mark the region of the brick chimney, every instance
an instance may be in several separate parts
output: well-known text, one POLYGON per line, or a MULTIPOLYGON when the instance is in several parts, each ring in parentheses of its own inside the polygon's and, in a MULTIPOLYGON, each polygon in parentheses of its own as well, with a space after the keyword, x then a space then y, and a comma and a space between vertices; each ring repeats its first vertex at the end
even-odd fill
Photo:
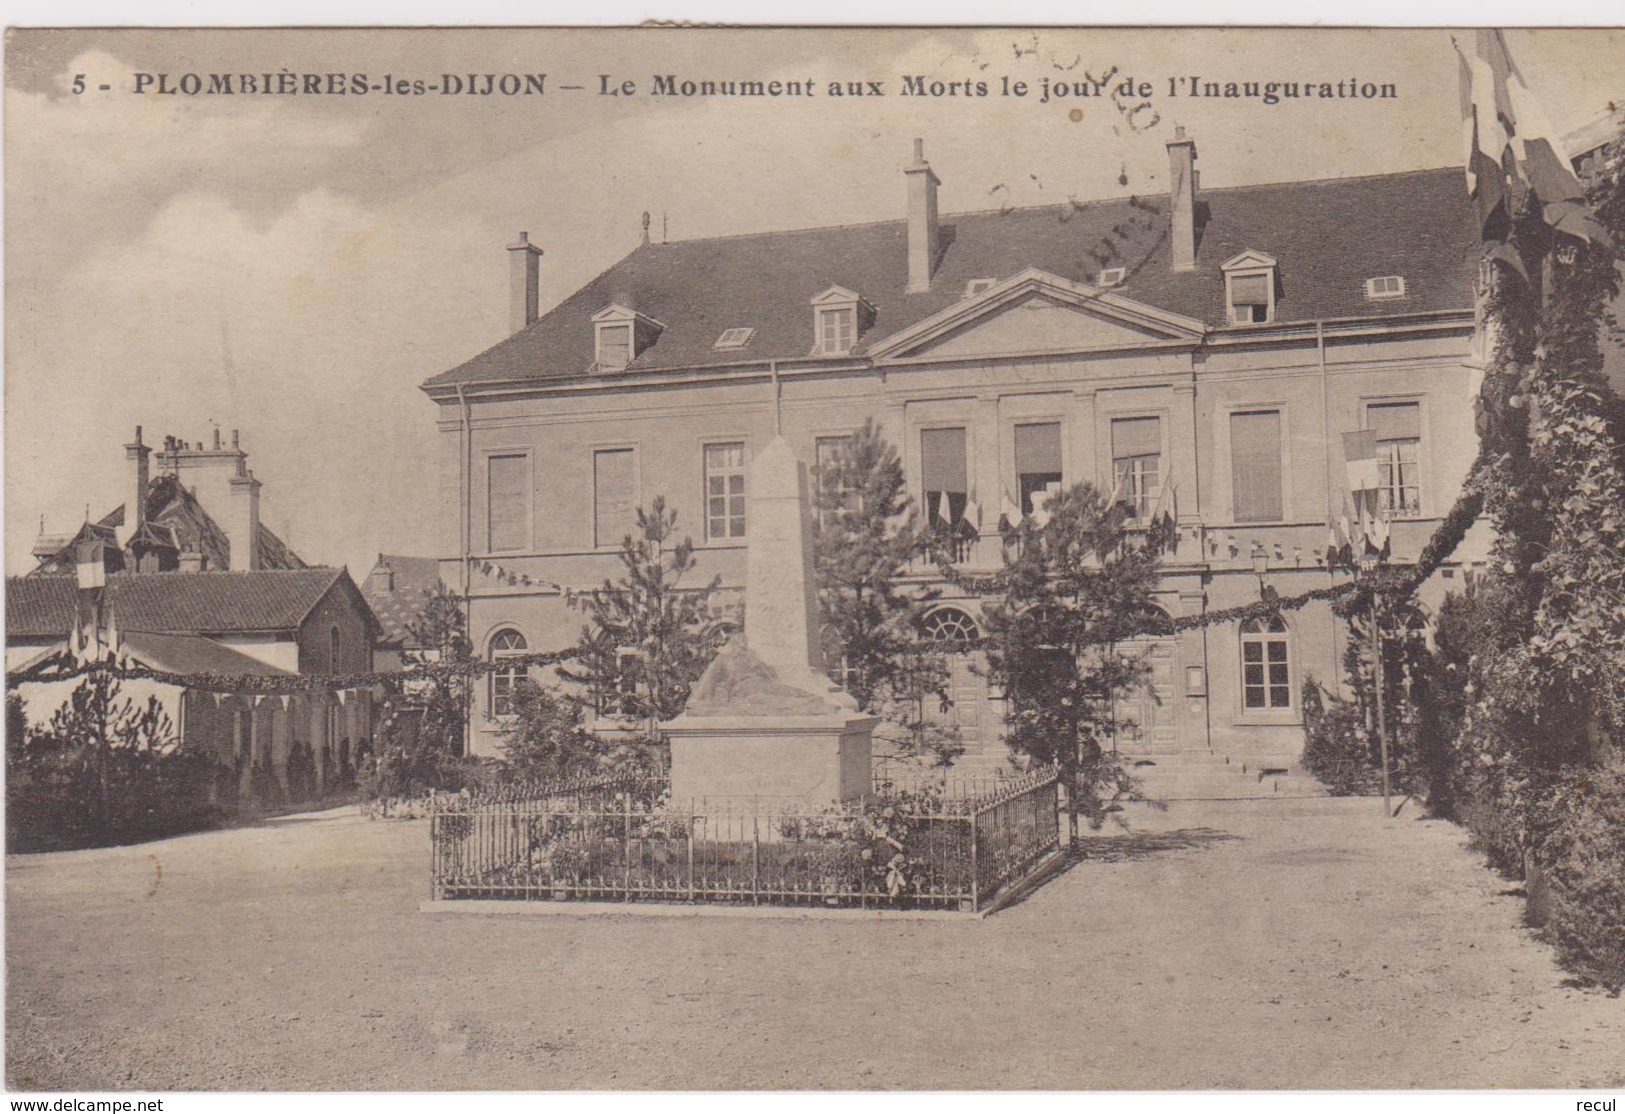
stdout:
POLYGON ((929 292, 939 249, 939 230, 937 192, 940 182, 924 158, 923 139, 915 138, 912 164, 904 168, 908 194, 908 293, 929 292))
POLYGON ((219 521, 227 536, 230 549, 229 559, 231 571, 254 571, 261 567, 259 536, 260 515, 259 510, 261 484, 250 471, 231 477, 228 482, 230 494, 226 511, 219 521))
POLYGON ((143 444, 142 427, 137 425, 133 443, 125 445, 127 460, 134 463, 134 487, 133 496, 127 508, 125 527, 132 532, 140 528, 145 522, 147 496, 150 476, 150 448, 143 444))
POLYGON ((510 335, 517 333, 536 321, 539 315, 539 261, 544 251, 529 242, 527 232, 520 231, 517 242, 506 247, 510 257, 510 335))
POLYGON ((1187 137, 1184 128, 1176 126, 1174 139, 1166 144, 1170 160, 1171 220, 1171 264, 1174 271, 1189 271, 1195 269, 1197 240, 1196 209, 1198 178, 1194 165, 1197 158, 1195 142, 1187 137))

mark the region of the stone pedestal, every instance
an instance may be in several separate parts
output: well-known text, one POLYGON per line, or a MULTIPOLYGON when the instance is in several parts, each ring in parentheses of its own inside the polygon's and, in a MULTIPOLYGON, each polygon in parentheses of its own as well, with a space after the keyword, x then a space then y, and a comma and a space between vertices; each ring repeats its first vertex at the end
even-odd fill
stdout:
POLYGON ((764 718, 758 717, 682 717, 665 728, 671 740, 671 798, 675 807, 686 808, 689 801, 737 812, 759 805, 765 810, 789 805, 818 808, 857 798, 870 791, 874 717, 833 715, 825 717, 764 718))

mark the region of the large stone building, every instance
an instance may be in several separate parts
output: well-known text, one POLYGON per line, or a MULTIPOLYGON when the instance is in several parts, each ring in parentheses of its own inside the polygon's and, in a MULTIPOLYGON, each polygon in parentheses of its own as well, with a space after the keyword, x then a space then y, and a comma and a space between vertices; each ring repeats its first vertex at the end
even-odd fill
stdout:
MULTIPOLYGON (((544 316, 536 314, 540 253, 522 234, 511 252, 511 337, 423 385, 439 409, 442 579, 469 597, 470 636, 481 655, 567 647, 582 626, 560 590, 591 587, 616 572, 615 550, 637 506, 663 494, 699 547, 698 584, 715 574, 738 587, 751 534, 746 496, 751 456, 781 427, 802 460, 814 464, 871 417, 899 449, 921 513, 969 524, 957 560, 971 569, 998 565, 1002 507, 1030 510, 1034 491, 1084 479, 1133 499, 1145 517, 1172 512, 1180 534, 1156 597, 1169 616, 1189 616, 1259 599, 1262 580, 1284 596, 1342 581, 1324 560, 1329 526, 1349 511, 1342 433, 1374 429, 1394 562, 1412 561, 1454 500, 1474 454, 1476 227, 1459 168, 1210 190, 1198 181, 1195 143, 1180 132, 1169 144, 1171 195, 944 216, 936 177, 918 145, 902 173, 905 220, 641 246, 544 316)), ((1268 623, 1218 625, 1144 641, 1153 681, 1123 709, 1125 747, 1289 759, 1302 750, 1300 687, 1309 674, 1335 683, 1346 633, 1326 605, 1312 605, 1268 623)), ((1001 708, 963 655, 955 660, 952 716, 975 760, 999 760, 1001 708)), ((474 752, 492 752, 517 670, 504 670, 482 689, 471 726, 474 752)), ((922 633, 948 641, 977 628, 980 602, 946 590, 922 633)), ((1431 582, 1425 601, 1462 582, 1453 564, 1431 582)))

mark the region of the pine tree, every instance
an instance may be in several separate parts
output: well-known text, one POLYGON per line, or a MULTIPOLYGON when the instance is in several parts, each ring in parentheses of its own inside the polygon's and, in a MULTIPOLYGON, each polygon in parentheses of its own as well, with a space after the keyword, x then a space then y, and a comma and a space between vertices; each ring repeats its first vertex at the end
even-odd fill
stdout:
POLYGON ((946 567, 944 575, 991 601, 983 608, 990 678, 1004 689, 1008 704, 1006 741, 1011 750, 1034 764, 1057 764, 1066 788, 1074 831, 1081 812, 1097 827, 1115 799, 1135 793, 1131 777, 1104 744, 1114 731, 1114 703, 1121 694, 1144 682, 1145 664, 1117 651, 1116 644, 1153 628, 1157 613, 1152 600, 1166 529, 1155 527, 1145 535, 1132 535, 1127 526, 1128 506, 1113 503, 1085 481, 1061 492, 1048 501, 1049 520, 1042 527, 1029 518, 1019 526, 1000 572, 985 578, 968 577, 946 567))
POLYGON ((926 553, 928 540, 918 525, 899 455, 872 421, 866 421, 831 459, 815 470, 815 565, 824 657, 863 711, 878 715, 901 731, 900 748, 906 757, 926 757, 943 764, 961 750, 955 738, 933 728, 923 711, 925 704, 945 701, 946 670, 939 654, 921 651, 918 632, 922 609, 937 593, 928 590, 904 591, 900 579, 912 561, 926 553))
POLYGON ((681 713, 692 687, 727 637, 728 625, 711 607, 721 578, 695 588, 683 583, 696 567, 693 543, 688 536, 675 543, 677 516, 658 495, 647 510, 638 508, 635 531, 624 537, 619 555, 623 571, 618 581, 605 580, 595 591, 568 597, 568 603, 588 616, 578 644, 576 664, 558 669, 561 677, 580 686, 598 708, 640 723, 646 745, 658 744, 658 724, 681 713))

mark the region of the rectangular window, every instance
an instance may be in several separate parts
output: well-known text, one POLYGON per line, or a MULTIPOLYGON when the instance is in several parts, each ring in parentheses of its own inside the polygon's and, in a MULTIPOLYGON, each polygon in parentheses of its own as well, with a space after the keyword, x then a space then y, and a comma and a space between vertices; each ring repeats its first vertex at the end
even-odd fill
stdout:
POLYGON ((746 493, 745 448, 743 443, 708 444, 704 450, 707 536, 709 540, 744 539, 746 527, 746 493))
POLYGON ((1420 404, 1416 402, 1371 404, 1367 408, 1367 427, 1375 431, 1379 474, 1379 504, 1381 509, 1393 515, 1412 515, 1420 512, 1420 404))
POLYGON ((1264 323, 1269 321, 1269 275, 1238 275, 1229 279, 1232 322, 1239 324, 1264 323))
POLYGON ((602 368, 608 370, 623 370, 632 360, 632 328, 630 324, 600 326, 597 333, 598 345, 597 363, 602 368))
POLYGON ((1237 522, 1270 522, 1283 520, 1282 450, 1280 412, 1275 410, 1231 413, 1231 444, 1234 517, 1237 522))
POLYGON ((1265 638, 1245 641, 1243 645, 1243 672, 1244 706, 1250 710, 1290 709, 1291 705, 1291 690, 1288 666, 1287 644, 1284 638, 1265 638))
POLYGON ((530 462, 526 454, 492 456, 488 458, 488 549, 492 552, 523 550, 529 543, 530 462))
POLYGON ((927 523, 930 528, 939 529, 955 525, 962 519, 968 499, 968 478, 966 432, 964 427, 922 430, 921 435, 922 475, 927 523))
POLYGON ((593 455, 594 473, 594 545, 600 547, 617 546, 635 525, 636 499, 635 455, 633 449, 596 450, 593 455))
POLYGON ((1014 430, 1014 450, 1021 513, 1028 516, 1033 511, 1032 494, 1054 485, 1058 488, 1063 478, 1061 436, 1060 423, 1018 424, 1014 430))
POLYGON ((855 341, 854 317, 856 312, 850 308, 820 310, 819 324, 820 348, 824 354, 839 354, 849 352, 855 341))
POLYGON ((818 475, 819 495, 818 504, 821 523, 826 520, 830 506, 838 506, 848 511, 856 511, 860 507, 861 496, 858 491, 842 481, 840 473, 842 461, 852 442, 851 436, 818 437, 815 442, 815 462, 818 475), (829 492, 833 502, 825 501, 824 492, 829 492))
POLYGON ((1132 504, 1136 518, 1146 518, 1153 512, 1160 494, 1162 478, 1161 457, 1162 443, 1160 417, 1137 417, 1113 419, 1111 425, 1111 443, 1113 463, 1113 483, 1118 499, 1132 504))

